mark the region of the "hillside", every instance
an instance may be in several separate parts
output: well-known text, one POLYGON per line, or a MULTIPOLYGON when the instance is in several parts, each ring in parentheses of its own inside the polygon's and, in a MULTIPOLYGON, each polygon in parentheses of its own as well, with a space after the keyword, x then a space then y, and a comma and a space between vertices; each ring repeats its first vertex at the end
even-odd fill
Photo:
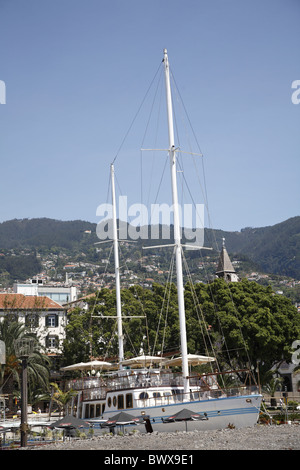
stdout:
MULTIPOLYGON (((99 241, 96 234, 96 224, 79 220, 73 221, 62 221, 44 218, 34 219, 10 220, 0 224, 0 276, 5 276, 12 281, 17 278, 22 279, 35 275, 40 265, 37 256, 51 251, 51 252, 59 254, 62 250, 78 260, 83 255, 87 261, 98 263, 99 259, 95 243, 99 241)), ((300 279, 300 217, 298 216, 272 226, 257 228, 246 228, 238 232, 227 232, 220 230, 205 229, 205 245, 213 248, 215 252, 203 252, 203 257, 208 253, 217 258, 222 242, 222 238, 226 238, 226 247, 231 256, 249 263, 258 269, 264 272, 300 279)), ((141 240, 134 244, 127 244, 127 256, 137 259, 141 252, 141 240)), ((156 250, 156 255, 159 259, 160 265, 165 264, 166 250, 156 250)), ((188 251, 188 256, 192 261, 199 258, 199 251, 188 251)), ((159 244, 158 240, 152 241, 148 240, 146 244, 159 244)), ((102 244, 104 257, 106 250, 102 244)), ((162 243, 168 243, 167 239, 162 243)))
POLYGON ((270 273, 291 277, 296 279, 300 279, 300 216, 289 219, 277 225, 258 228, 246 228, 241 230, 241 232, 231 232, 215 231, 217 238, 220 242, 223 235, 226 239, 226 246, 229 253, 246 255, 264 271, 270 273))

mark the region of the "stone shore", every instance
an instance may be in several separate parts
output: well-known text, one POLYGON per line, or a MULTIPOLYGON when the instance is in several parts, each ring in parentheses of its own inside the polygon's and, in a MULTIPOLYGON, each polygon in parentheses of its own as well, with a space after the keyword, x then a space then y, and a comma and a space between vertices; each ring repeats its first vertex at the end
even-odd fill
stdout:
POLYGON ((63 442, 27 448, 29 450, 101 450, 105 451, 109 450, 126 451, 134 450, 143 451, 159 451, 164 450, 181 451, 185 450, 190 451, 213 450, 300 450, 300 426, 295 424, 288 424, 284 425, 256 425, 255 427, 238 429, 228 429, 209 431, 200 431, 165 433, 159 433, 143 434, 139 432, 122 436, 116 435, 110 435, 98 436, 86 439, 76 439, 72 438, 63 442))

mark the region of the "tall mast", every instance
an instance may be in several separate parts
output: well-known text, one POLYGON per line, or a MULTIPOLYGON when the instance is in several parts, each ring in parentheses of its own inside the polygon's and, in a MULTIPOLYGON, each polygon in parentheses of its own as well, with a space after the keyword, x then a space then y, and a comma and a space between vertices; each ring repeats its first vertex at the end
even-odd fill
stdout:
POLYGON ((183 281, 182 264, 182 253, 180 229, 179 212, 178 202, 177 181, 176 154, 175 148, 174 133, 173 118, 172 101, 170 81, 169 65, 167 51, 168 50, 164 49, 165 84, 166 86, 167 111, 168 119, 169 143, 169 149, 171 173, 172 185, 172 193, 174 216, 174 236, 176 260, 178 301, 180 328, 181 346, 182 366, 182 370, 185 398, 189 390, 187 344, 186 328, 183 281))
POLYGON ((122 369, 122 361, 124 360, 123 343, 122 321, 121 310, 120 280, 119 258, 118 243, 117 223, 116 212, 116 200, 115 191, 114 170, 114 166, 115 165, 111 164, 111 176, 112 196, 113 218, 113 234, 114 252, 115 270, 116 292, 117 319, 118 333, 119 357, 119 368, 122 369))

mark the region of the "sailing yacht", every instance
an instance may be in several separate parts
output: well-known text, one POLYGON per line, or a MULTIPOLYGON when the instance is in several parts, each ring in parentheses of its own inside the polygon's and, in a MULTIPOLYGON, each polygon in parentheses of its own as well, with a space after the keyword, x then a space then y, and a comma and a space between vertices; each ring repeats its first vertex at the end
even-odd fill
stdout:
MULTIPOLYGON (((195 376, 190 374, 189 368, 193 365, 215 363, 215 357, 188 354, 185 313, 182 255, 183 246, 181 240, 177 185, 177 162, 174 135, 172 101, 168 55, 165 48, 163 57, 168 123, 169 151, 172 186, 172 194, 174 213, 174 246, 176 265, 177 289, 180 331, 180 357, 171 360, 158 356, 140 356, 124 361, 119 265, 114 172, 114 164, 111 165, 111 180, 113 211, 113 233, 115 272, 119 357, 117 370, 113 370, 115 365, 105 362, 77 364, 63 368, 65 371, 90 369, 101 370, 101 374, 70 382, 70 386, 78 391, 76 407, 77 416, 102 425, 111 422, 111 418, 118 413, 123 412, 130 413, 131 418, 121 424, 125 426, 135 426, 139 422, 139 429, 144 432, 154 431, 167 432, 187 429, 186 424, 188 419, 188 430, 203 430, 220 429, 232 426, 238 428, 252 426, 257 423, 262 397, 256 385, 247 385, 228 390, 221 386, 218 377, 219 371, 195 376), (181 374, 173 372, 172 366, 180 365, 182 370, 181 374), (185 418, 179 418, 184 411, 185 418), (145 427, 140 423, 146 423, 145 427)), ((225 375, 232 372, 226 370, 225 375)))

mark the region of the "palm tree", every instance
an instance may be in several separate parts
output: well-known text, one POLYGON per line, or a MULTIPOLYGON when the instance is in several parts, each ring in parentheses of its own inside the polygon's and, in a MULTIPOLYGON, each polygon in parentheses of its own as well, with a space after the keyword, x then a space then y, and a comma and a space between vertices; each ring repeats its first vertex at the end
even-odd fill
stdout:
POLYGON ((3 322, 0 323, 0 339, 5 342, 6 356, 6 364, 0 364, 0 391, 9 394, 9 409, 13 409, 13 394, 16 383, 19 387, 20 381, 20 375, 21 367, 20 360, 17 356, 15 350, 15 341, 20 338, 29 337, 35 340, 34 350, 28 359, 28 391, 29 395, 34 388, 40 387, 45 390, 48 388, 49 378, 49 359, 41 351, 41 346, 36 336, 32 333, 28 333, 24 325, 20 323, 10 321, 5 318, 3 322))
POLYGON ((273 377, 269 380, 270 381, 263 386, 263 391, 269 394, 271 398, 271 406, 276 406, 277 403, 275 398, 275 392, 281 389, 282 381, 283 383, 283 378, 281 377, 273 377))
POLYGON ((54 387, 55 391, 52 395, 52 400, 54 400, 58 405, 60 410, 59 415, 61 411, 61 408, 63 408, 65 414, 66 412, 68 403, 71 401, 72 397, 74 397, 77 395, 77 391, 71 389, 65 392, 60 389, 57 383, 51 383, 50 385, 54 387))

